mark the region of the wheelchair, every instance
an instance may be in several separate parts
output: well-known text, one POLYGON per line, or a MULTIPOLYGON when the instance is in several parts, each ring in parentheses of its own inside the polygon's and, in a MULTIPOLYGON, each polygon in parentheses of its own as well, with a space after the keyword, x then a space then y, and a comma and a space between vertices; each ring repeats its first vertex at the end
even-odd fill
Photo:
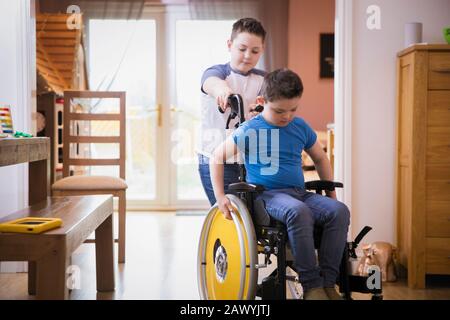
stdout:
MULTIPOLYGON (((273 300, 286 299, 287 295, 287 281, 298 282, 298 277, 286 274, 287 267, 296 272, 293 259, 287 244, 287 233, 285 225, 272 219, 265 210, 263 201, 255 198, 264 188, 243 182, 239 182, 229 186, 228 196, 232 204, 233 209, 232 216, 233 220, 226 220, 216 204, 211 208, 204 222, 201 233, 198 252, 198 279, 199 291, 201 299, 238 300, 251 300, 257 298, 273 300), (276 256, 276 268, 258 284, 258 271, 263 268, 267 268, 271 262, 271 255, 276 256), (264 255, 264 264, 259 264, 258 255, 264 255)), ((369 276, 362 276, 352 272, 352 261, 357 260, 356 249, 360 241, 372 228, 365 226, 354 240, 346 244, 340 266, 339 278, 337 282, 341 296, 347 300, 352 300, 352 292, 368 293, 372 295, 372 300, 379 300, 383 299, 381 284, 381 273, 374 274, 379 278, 375 281, 381 285, 377 288, 369 285, 369 276)), ((306 182, 304 187, 309 190, 315 190, 318 194, 343 185, 335 182, 321 180, 306 182)), ((321 229, 315 228, 314 233, 315 247, 320 248, 321 229)))
MULTIPOLYGON (((232 220, 226 220, 216 204, 209 210, 202 227, 198 248, 197 271, 197 276, 200 298, 218 300, 252 300, 258 297, 264 300, 278 300, 287 298, 287 282, 298 282, 298 277, 286 274, 288 268, 297 273, 294 267, 293 258, 289 251, 286 226, 270 217, 265 209, 264 201, 256 196, 264 191, 263 187, 245 182, 245 165, 240 165, 240 182, 232 184, 228 187, 227 195, 233 207, 231 214, 232 220), (276 257, 276 268, 259 282, 259 270, 270 266, 272 256, 276 257), (264 263, 259 263, 259 257, 264 257, 264 263)), ((363 237, 370 231, 371 227, 365 226, 354 240, 346 244, 340 266, 340 270, 337 282, 341 296, 348 300, 352 300, 352 292, 368 293, 372 295, 372 300, 382 300, 381 276, 380 272, 365 276, 358 275, 352 271, 352 262, 357 261, 356 248, 363 237), (377 277, 376 282, 380 286, 372 286, 369 277, 377 277)), ((321 194, 325 191, 331 191, 338 187, 344 187, 341 183, 321 180, 305 182, 305 188, 321 194)), ((232 108, 230 117, 243 115, 242 101, 239 95, 233 95, 229 101, 232 108)), ((315 247, 320 248, 321 229, 314 230, 315 247)))

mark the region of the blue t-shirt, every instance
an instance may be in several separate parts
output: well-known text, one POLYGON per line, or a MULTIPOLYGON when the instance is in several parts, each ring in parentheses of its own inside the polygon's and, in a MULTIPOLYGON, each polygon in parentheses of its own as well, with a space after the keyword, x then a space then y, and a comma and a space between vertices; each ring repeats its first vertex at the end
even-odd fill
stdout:
POLYGON ((273 189, 289 188, 296 187, 304 189, 304 178, 302 168, 302 161, 301 154, 304 149, 308 149, 312 147, 316 141, 317 135, 312 129, 303 119, 296 117, 285 127, 274 126, 266 121, 261 114, 250 120, 243 123, 237 130, 233 132, 233 138, 244 158, 247 174, 246 181, 250 183, 262 185, 268 190, 273 189))

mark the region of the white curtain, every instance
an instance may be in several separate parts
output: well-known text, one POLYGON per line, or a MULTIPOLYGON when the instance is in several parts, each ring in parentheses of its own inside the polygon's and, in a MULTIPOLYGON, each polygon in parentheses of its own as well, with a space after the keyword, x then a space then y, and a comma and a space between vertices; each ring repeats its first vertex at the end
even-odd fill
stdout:
POLYGON ((236 20, 246 17, 252 17, 261 21, 267 33, 265 44, 265 52, 263 56, 263 63, 266 71, 270 71, 278 68, 287 67, 287 62, 288 58, 287 54, 288 20, 288 10, 289 0, 188 0, 191 19, 198 20, 236 20))

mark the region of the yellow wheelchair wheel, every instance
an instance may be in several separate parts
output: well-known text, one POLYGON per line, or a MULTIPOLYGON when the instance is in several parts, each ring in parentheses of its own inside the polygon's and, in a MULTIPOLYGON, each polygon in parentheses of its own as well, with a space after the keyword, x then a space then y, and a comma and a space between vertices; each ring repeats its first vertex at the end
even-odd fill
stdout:
POLYGON ((258 274, 257 269, 258 258, 257 243, 254 227, 251 217, 243 201, 233 195, 227 195, 231 202, 233 209, 232 216, 233 220, 226 220, 216 204, 211 208, 204 222, 201 233, 198 254, 198 277, 199 291, 201 299, 224 300, 242 300, 255 298, 258 274))

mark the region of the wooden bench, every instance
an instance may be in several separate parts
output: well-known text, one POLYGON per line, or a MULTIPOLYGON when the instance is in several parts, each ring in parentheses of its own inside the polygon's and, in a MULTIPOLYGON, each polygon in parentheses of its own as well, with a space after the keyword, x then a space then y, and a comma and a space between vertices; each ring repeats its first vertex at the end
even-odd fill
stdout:
POLYGON ((68 289, 66 285, 67 276, 66 272, 69 264, 71 253, 95 230, 97 240, 96 247, 97 287, 99 291, 114 291, 113 241, 112 216, 113 209, 111 196, 107 195, 57 198, 48 198, 50 187, 49 180, 50 138, 41 137, 16 139, 12 138, 0 139, 0 167, 29 162, 29 189, 28 195, 30 207, 10 215, 1 217, 0 222, 7 221, 26 216, 51 217, 59 217, 63 219, 63 227, 39 235, 25 234, 0 233, 0 261, 28 261, 28 288, 29 294, 37 294, 37 299, 68 299, 68 289))
POLYGON ((68 299, 67 281, 69 276, 67 272, 71 259, 71 255, 88 237, 95 230, 96 244, 96 263, 97 291, 114 291, 113 229, 113 201, 111 195, 94 195, 91 196, 54 197, 0 219, 0 223, 11 220, 29 216, 36 217, 55 217, 63 219, 63 226, 40 234, 0 233, 0 261, 29 261, 29 275, 28 289, 30 294, 36 294, 38 299, 68 299))

